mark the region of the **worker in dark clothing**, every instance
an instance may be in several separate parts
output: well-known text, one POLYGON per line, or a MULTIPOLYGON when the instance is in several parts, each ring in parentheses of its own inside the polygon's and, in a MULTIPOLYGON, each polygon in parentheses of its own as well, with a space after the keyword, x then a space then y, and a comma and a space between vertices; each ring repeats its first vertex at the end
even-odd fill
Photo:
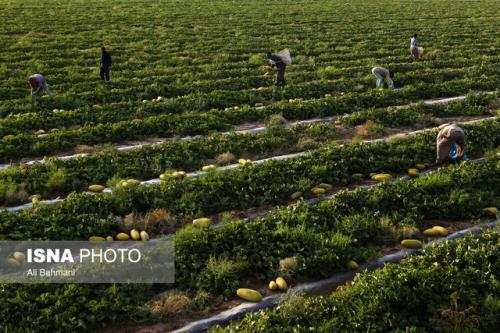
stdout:
POLYGON ((102 47, 101 50, 100 74, 102 80, 110 81, 108 80, 110 80, 109 76, 110 68, 112 64, 111 56, 109 52, 106 51, 105 47, 102 47))
POLYGON ((275 85, 284 85, 285 83, 285 77, 284 79, 285 73, 286 65, 282 58, 277 55, 275 55, 270 52, 267 53, 267 58, 269 62, 272 67, 276 66, 278 73, 277 71, 277 76, 276 80, 275 85))

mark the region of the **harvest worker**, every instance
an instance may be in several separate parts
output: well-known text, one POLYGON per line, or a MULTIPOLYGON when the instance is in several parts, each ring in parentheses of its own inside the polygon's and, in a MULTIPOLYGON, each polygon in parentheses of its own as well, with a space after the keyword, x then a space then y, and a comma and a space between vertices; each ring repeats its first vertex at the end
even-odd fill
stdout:
POLYGON ((376 87, 379 88, 383 88, 386 86, 391 87, 389 88, 394 88, 394 83, 390 76, 390 72, 388 69, 381 67, 373 67, 372 72, 375 76, 377 79, 376 87))
POLYGON ((40 96, 43 91, 48 92, 46 93, 50 96, 52 95, 49 89, 48 85, 44 76, 40 74, 34 74, 29 77, 28 81, 31 88, 31 94, 32 98, 37 97, 35 96, 40 96))
POLYGON ((104 80, 108 81, 110 80, 109 76, 110 68, 112 64, 111 56, 109 52, 107 52, 104 46, 101 49, 100 73, 101 79, 104 80))
POLYGON ((269 52, 267 54, 267 58, 269 62, 272 67, 276 66, 278 73, 277 71, 277 76, 276 80, 275 85, 284 85, 285 83, 284 75, 285 75, 286 64, 280 56, 272 54, 273 53, 269 52))
POLYGON ((440 164, 451 161, 457 162, 463 159, 467 159, 465 152, 465 135, 463 130, 455 124, 444 124, 439 127, 439 132, 437 136, 436 144, 437 150, 437 156, 436 163, 440 164))
POLYGON ((414 34, 413 38, 411 38, 411 42, 410 47, 411 56, 414 60, 418 60, 420 55, 420 52, 418 46, 417 34, 414 34))

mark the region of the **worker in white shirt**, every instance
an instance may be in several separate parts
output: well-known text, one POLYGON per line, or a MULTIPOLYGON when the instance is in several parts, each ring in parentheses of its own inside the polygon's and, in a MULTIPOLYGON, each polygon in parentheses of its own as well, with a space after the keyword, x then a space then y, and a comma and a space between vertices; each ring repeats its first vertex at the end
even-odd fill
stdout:
POLYGON ((419 60, 420 53, 419 49, 418 44, 417 34, 414 34, 413 38, 411 38, 410 51, 412 60, 419 60))
POLYGON ((382 89, 388 87, 392 89, 393 87, 394 89, 394 83, 391 77, 390 76, 390 72, 388 69, 381 67, 376 67, 372 68, 372 74, 374 74, 377 79, 376 88, 380 88, 382 89))

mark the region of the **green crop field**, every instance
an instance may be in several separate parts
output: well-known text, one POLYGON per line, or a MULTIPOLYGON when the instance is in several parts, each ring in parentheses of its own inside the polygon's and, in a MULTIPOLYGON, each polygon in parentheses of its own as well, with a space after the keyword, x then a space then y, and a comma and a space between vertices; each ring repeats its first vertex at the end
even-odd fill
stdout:
MULTIPOLYGON (((238 288, 252 288, 263 296, 271 296, 295 286, 345 272, 391 251, 401 250, 400 241, 413 238, 425 244, 437 238, 422 232, 434 225, 446 226, 446 234, 497 218, 500 205, 499 152, 500 138, 500 52, 500 1, 307 0, 213 0, 209 1, 139 0, 0 0, 0 240, 54 240, 123 239, 142 231, 142 241, 170 236, 175 242, 175 284, 0 284, 0 332, 165 332, 242 304, 238 288), (466 135, 465 151, 472 161, 436 168, 436 127, 447 122, 458 122, 466 135), (286 69, 286 86, 274 86, 276 70, 267 65, 266 52, 276 52, 289 48, 293 62, 286 69), (28 78, 33 74, 44 74, 52 95, 32 98, 28 78), (377 89, 372 69, 375 65, 390 69, 396 89, 377 89), (104 45, 113 59, 109 83, 100 79, 100 51, 104 45), (410 38, 416 33, 423 52, 419 61, 410 61, 410 38), (272 291, 267 285, 279 276, 286 280, 288 287, 272 291)), ((386 332, 491 332, 498 324, 498 248, 491 245, 498 240, 498 229, 418 253, 417 258, 373 273, 360 273, 352 285, 327 297, 292 298, 275 309, 255 313, 214 332, 386 332), (427 308, 423 297, 435 297, 427 308), (481 246, 475 253, 464 249, 481 246), (438 276, 449 277, 450 285, 438 276)))

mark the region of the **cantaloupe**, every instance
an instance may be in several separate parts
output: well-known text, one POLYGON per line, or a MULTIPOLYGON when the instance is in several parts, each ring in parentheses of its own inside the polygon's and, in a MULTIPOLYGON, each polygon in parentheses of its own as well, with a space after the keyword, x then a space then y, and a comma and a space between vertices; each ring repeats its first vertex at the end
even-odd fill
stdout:
POLYGON ((239 288, 236 293, 237 293, 238 296, 245 300, 252 302, 260 302, 262 299, 262 295, 257 291, 252 289, 244 288, 239 288))
POLYGON ((324 190, 327 191, 328 191, 332 189, 334 187, 331 185, 326 183, 322 183, 317 186, 320 188, 326 189, 324 190))
POLYGON ((113 241, 114 240, 112 236, 107 236, 106 239, 108 241, 113 241))
POLYGON ((116 235, 116 240, 121 241, 126 241, 130 239, 130 236, 128 234, 124 233, 120 233, 116 235))
POLYGON ((381 182, 389 181, 392 177, 390 174, 382 173, 381 174, 377 174, 371 177, 374 180, 381 182))
POLYGON ((401 241, 401 245, 406 248, 413 249, 417 249, 422 247, 422 242, 418 240, 412 239, 408 239, 401 241))
POLYGON ((177 171, 173 173, 172 172, 172 176, 176 179, 184 179, 182 178, 186 177, 186 172, 182 171, 177 171))
POLYGON ((238 162, 241 165, 248 165, 254 163, 249 159, 239 159, 238 162))
POLYGON ((128 186, 136 186, 140 184, 140 181, 135 179, 129 179, 125 182, 127 182, 128 186))
POLYGON ((495 207, 488 207, 483 209, 483 212, 491 216, 496 216, 498 213, 498 209, 495 207))
POLYGON ((33 205, 35 205, 39 203, 41 198, 41 196, 39 195, 34 195, 31 197, 31 201, 33 205))
POLYGON ((310 190, 314 195, 319 196, 326 194, 324 193, 326 192, 324 188, 316 187, 310 190))
POLYGON ((425 236, 430 237, 435 237, 439 236, 439 231, 434 228, 429 228, 425 230, 424 229, 423 233, 425 236))
POLYGON ((202 167, 202 171, 206 172, 210 172, 215 170, 217 167, 215 165, 211 164, 209 165, 207 165, 202 167))
POLYGON ((417 168, 412 168, 408 169, 408 174, 413 177, 417 177, 419 176, 419 172, 417 168))
POLYGON ((302 192, 298 191, 290 195, 290 199, 293 200, 300 198, 302 196, 302 192))
POLYGON ((105 239, 104 237, 98 236, 91 236, 90 238, 89 236, 89 241, 104 241, 105 239))
POLYGON ((286 290, 288 287, 287 283, 285 279, 281 277, 279 277, 275 280, 276 284, 280 290, 286 290))
POLYGON ((431 229, 433 229, 441 236, 447 236, 448 234, 448 233, 447 229, 441 226, 435 226, 431 229))
POLYGON ((149 240, 149 236, 147 232, 145 231, 141 231, 140 233, 140 237, 142 241, 147 241, 149 240))
POLYGON ((192 221, 193 226, 197 227, 204 228, 208 227, 211 223, 211 219, 209 218, 197 218, 192 221))
POLYGON ((96 193, 101 192, 106 188, 102 185, 91 185, 88 187, 89 191, 96 193))
POLYGON ((22 264, 14 258, 8 258, 7 261, 8 264, 12 266, 19 266, 22 264))
POLYGON ((352 270, 354 270, 358 268, 359 266, 357 262, 353 260, 349 260, 348 262, 347 260, 346 267, 352 270))
POLYGON ((271 290, 276 290, 278 287, 275 281, 270 281, 268 287, 271 290))
POLYGON ((21 263, 26 259, 26 257, 24 253, 19 251, 15 251, 13 255, 14 259, 21 263))
POLYGON ((132 229, 130 232, 130 236, 132 239, 133 240, 139 240, 141 239, 140 234, 136 229, 132 229))

